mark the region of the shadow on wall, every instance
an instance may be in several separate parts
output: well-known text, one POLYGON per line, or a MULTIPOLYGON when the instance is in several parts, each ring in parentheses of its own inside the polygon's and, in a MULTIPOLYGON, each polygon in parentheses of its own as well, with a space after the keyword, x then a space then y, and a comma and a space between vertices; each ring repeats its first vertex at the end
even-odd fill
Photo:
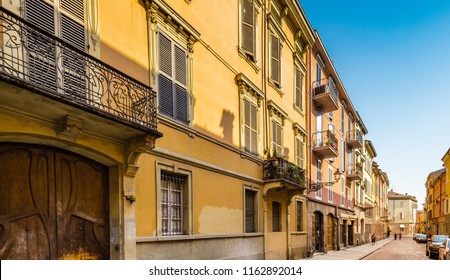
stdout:
POLYGON ((234 114, 232 112, 223 110, 222 114, 222 118, 220 124, 220 125, 223 129, 223 141, 227 143, 228 144, 232 144, 233 142, 233 122, 235 118, 234 114))

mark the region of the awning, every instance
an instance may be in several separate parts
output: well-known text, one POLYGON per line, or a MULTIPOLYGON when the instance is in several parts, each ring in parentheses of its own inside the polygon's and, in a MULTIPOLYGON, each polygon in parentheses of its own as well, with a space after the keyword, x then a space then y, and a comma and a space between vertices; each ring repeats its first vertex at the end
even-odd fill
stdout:
POLYGON ((404 225, 402 224, 400 224, 400 228, 404 228, 404 225))

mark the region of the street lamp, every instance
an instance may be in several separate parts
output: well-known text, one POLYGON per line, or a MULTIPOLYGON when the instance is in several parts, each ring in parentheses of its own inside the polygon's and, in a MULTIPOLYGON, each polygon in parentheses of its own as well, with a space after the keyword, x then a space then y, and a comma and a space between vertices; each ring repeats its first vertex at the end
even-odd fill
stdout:
POLYGON ((335 183, 336 183, 340 180, 341 176, 343 173, 343 171, 339 169, 337 169, 334 173, 334 178, 335 180, 331 182, 322 182, 310 183, 308 187, 308 193, 313 192, 315 192, 321 189, 322 187, 327 186, 331 186, 335 183))

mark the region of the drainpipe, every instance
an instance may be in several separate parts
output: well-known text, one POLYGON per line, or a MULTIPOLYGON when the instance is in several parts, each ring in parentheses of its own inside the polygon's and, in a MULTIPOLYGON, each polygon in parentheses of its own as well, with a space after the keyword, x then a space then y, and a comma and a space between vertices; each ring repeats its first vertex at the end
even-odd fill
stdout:
MULTIPOLYGON (((262 28, 263 32, 262 41, 263 50, 262 55, 263 53, 262 66, 262 91, 264 94, 264 102, 263 106, 264 118, 264 136, 263 140, 264 144, 264 152, 268 151, 269 147, 268 146, 268 136, 267 103, 266 75, 267 67, 267 61, 266 63, 267 56, 266 52, 267 48, 266 44, 267 36, 267 0, 263 0, 263 9, 262 14, 263 16, 262 21, 263 19, 262 28)), ((267 238, 268 230, 267 226, 268 218, 268 211, 267 198, 265 195, 263 199, 264 201, 264 213, 263 220, 264 240, 263 245, 264 259, 266 259, 266 251, 268 247, 268 242, 267 238)))
MULTIPOLYGON (((312 132, 311 134, 312 124, 311 122, 312 116, 311 117, 312 111, 312 66, 311 68, 312 60, 312 53, 313 45, 309 50, 309 54, 307 63, 308 67, 308 76, 307 87, 308 102, 305 104, 310 108, 306 108, 307 124, 307 130, 309 135, 307 143, 308 153, 307 151, 308 160, 307 158, 308 166, 308 171, 309 179, 307 182, 307 191, 306 196, 307 206, 308 212, 307 210, 307 215, 309 215, 309 211, 311 208, 309 204, 310 202, 308 195, 308 189, 311 182, 310 177, 311 179, 312 153, 312 132)), ((310 236, 312 237, 312 224, 311 227, 311 232, 307 232, 307 237, 310 236)), ((309 246, 310 242, 309 238, 307 238, 307 246, 309 246)), ((312 222, 312 216, 310 220, 312 222)), ((307 228, 308 230, 308 225, 307 228)))

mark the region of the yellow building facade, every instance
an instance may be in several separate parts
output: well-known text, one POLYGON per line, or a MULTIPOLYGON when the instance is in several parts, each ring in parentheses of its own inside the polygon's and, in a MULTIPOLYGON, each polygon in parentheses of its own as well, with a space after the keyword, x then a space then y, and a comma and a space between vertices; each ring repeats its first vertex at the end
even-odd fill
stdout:
POLYGON ((354 196, 361 193, 363 150, 365 128, 344 87, 318 33, 314 31, 298 1, 288 0, 183 1, 175 0, 120 1, 116 0, 1 0, 0 35, 0 217, 4 231, 0 232, 0 259, 300 259, 312 241, 320 252, 358 244, 364 234, 360 210, 365 207, 354 196))

